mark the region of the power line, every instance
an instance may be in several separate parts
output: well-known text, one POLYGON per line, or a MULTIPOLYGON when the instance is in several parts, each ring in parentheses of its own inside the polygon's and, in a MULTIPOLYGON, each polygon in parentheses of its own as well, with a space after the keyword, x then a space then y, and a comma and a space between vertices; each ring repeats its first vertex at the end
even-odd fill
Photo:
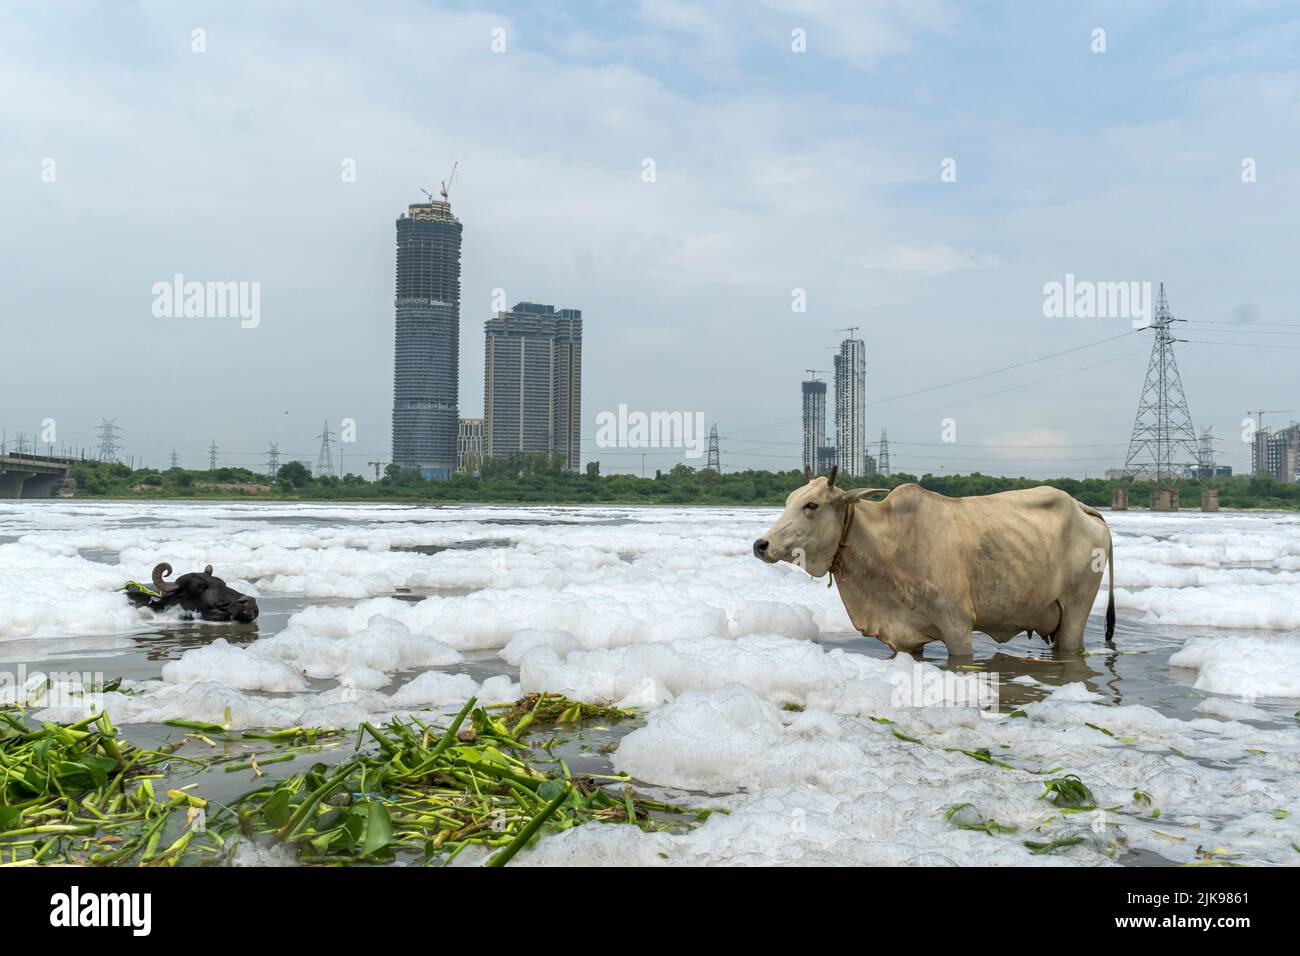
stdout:
POLYGON ((1143 330, 1133 329, 1118 335, 1018 363, 949 382, 868 402, 869 406, 882 404, 957 385, 1028 366, 1043 361, 1080 351, 1131 336, 1143 330))
POLYGON ((1300 349, 1300 346, 1267 343, 1245 342, 1228 342, 1201 340, 1179 340, 1192 344, 1205 344, 1218 346, 1241 347, 1275 349, 1285 349, 1289 350, 1300 349))
MULTIPOLYGON (((1010 365, 909 392, 867 401, 867 407, 869 408, 921 394, 988 377, 1008 371, 1014 370, 1125 338, 1144 330, 1132 329, 1120 334, 1044 355, 1010 365)), ((800 424, 797 420, 788 419, 733 432, 735 436, 770 428, 800 424)), ((1000 394, 996 392, 988 394, 1000 394)))
POLYGON ((1226 326, 1245 330, 1242 326, 1248 326, 1252 328, 1259 327, 1267 327, 1300 328, 1300 323, 1290 322, 1280 322, 1276 323, 1264 322, 1252 322, 1248 323, 1207 320, 1186 320, 1189 324, 1200 325, 1209 325, 1226 326))
POLYGON ((903 420, 921 415, 946 410, 986 398, 992 397, 1035 385, 1053 381, 1065 376, 1075 374, 1113 363, 1134 356, 1145 353, 1145 349, 1130 352, 1108 359, 1002 389, 910 413, 883 420, 881 424, 903 420))

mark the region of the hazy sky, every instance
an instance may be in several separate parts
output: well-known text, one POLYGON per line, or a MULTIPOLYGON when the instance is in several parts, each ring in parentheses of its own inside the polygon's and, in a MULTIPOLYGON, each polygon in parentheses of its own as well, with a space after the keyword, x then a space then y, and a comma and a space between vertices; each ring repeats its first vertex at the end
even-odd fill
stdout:
MULTIPOLYGON (((600 457, 606 469, 640 469, 640 451, 594 447, 601 410, 699 411, 721 431, 725 467, 797 467, 803 369, 829 369, 838 329, 858 325, 868 347, 868 440, 888 427, 895 470, 1085 475, 1122 463, 1151 343, 1148 331, 952 387, 910 393, 1129 332, 1128 319, 1044 318, 1043 284, 1064 279, 1165 282, 1174 315, 1208 324, 1179 325, 1179 360, 1196 428, 1214 426, 1222 462, 1247 467, 1240 422, 1248 409, 1282 409, 1265 423, 1299 417, 1300 14, 1292 3, 1227 3, 679 2, 536 4, 35 2, 0 6, 0 428, 31 433, 53 417, 61 441, 92 447, 100 416, 117 419, 126 452, 161 466, 174 445, 184 466, 204 467, 213 438, 224 464, 260 465, 272 440, 286 457, 315 458, 321 421, 357 420, 345 467, 390 458, 395 218, 459 163, 451 205, 464 224, 460 414, 482 413, 482 322, 491 315, 493 291, 585 312, 584 460, 600 457), (153 285, 180 273, 188 280, 260 282, 260 320, 155 317, 153 285), (793 289, 806 290, 807 311, 792 311, 793 289), (943 442, 942 419, 955 420, 956 443, 943 442), (1243 182, 1243 160, 1253 160, 1256 182, 1243 182), (957 180, 940 179, 950 157, 957 180)), ((647 467, 670 467, 683 453, 651 450, 647 467)))

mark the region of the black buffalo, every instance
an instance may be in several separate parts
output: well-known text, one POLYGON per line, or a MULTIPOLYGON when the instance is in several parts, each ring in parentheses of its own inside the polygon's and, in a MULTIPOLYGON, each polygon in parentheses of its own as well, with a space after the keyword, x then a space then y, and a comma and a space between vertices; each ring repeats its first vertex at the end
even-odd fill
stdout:
POLYGON ((137 605, 146 606, 153 610, 162 610, 176 606, 206 621, 248 623, 255 621, 260 613, 255 598, 240 593, 229 587, 224 580, 213 575, 212 565, 206 566, 204 571, 183 574, 173 582, 164 580, 173 572, 170 564, 162 563, 154 567, 152 574, 153 589, 149 590, 133 582, 126 587, 127 594, 137 605))

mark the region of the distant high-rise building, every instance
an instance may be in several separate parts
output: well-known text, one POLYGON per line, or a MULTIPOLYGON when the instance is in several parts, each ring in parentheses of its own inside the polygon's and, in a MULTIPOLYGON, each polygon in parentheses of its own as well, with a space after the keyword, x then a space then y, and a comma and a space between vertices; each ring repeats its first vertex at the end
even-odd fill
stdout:
POLYGON ((522 301, 485 322, 484 456, 501 458, 514 452, 559 454, 565 468, 576 471, 579 467, 581 426, 582 311, 522 301))
POLYGON ((392 437, 394 463, 402 468, 417 468, 426 479, 448 479, 457 466, 459 420, 458 411, 458 370, 461 226, 444 200, 409 205, 408 212, 397 219, 396 317, 392 437))
POLYGON ((828 472, 832 465, 836 464, 836 450, 834 446, 823 446, 818 449, 817 456, 817 463, 814 471, 818 473, 823 473, 828 472))
POLYGON ((457 463, 457 471, 477 472, 481 466, 484 448, 484 420, 480 418, 460 418, 459 429, 457 463))
POLYGON ((1300 479, 1300 425, 1294 424, 1281 429, 1261 428, 1255 432, 1252 456, 1252 472, 1257 475, 1268 475, 1278 482, 1293 483, 1300 479))
POLYGON ((802 382, 802 464, 804 468, 819 472, 818 452, 826 443, 826 399, 827 387, 825 382, 814 379, 802 382))
POLYGON ((865 426, 866 360, 864 340, 850 337, 841 343, 840 352, 834 357, 835 390, 836 463, 841 474, 859 476, 863 474, 866 453, 865 426))

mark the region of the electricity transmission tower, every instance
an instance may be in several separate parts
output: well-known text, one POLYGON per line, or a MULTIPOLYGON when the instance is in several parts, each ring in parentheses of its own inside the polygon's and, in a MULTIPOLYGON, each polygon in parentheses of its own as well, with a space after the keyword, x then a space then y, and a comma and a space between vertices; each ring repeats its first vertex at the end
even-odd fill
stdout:
POLYGON ((209 471, 215 471, 217 467, 218 446, 214 438, 211 442, 209 450, 209 471))
POLYGON ((1169 309, 1162 282, 1158 295, 1152 328, 1155 332, 1151 355, 1135 419, 1124 470, 1129 477, 1140 480, 1170 481, 1180 477, 1186 468, 1197 465, 1200 455, 1197 436, 1193 426, 1176 361, 1173 346, 1177 341, 1170 328, 1176 320, 1169 309))
POLYGON ((324 420, 322 434, 316 437, 321 438, 321 445, 317 460, 315 473, 317 477, 328 475, 333 477, 335 473, 330 442, 334 434, 328 429, 328 420, 324 420))
POLYGON ((710 470, 720 474, 721 473, 719 439, 716 422, 712 427, 710 431, 706 470, 710 470))
POLYGON ((174 469, 179 467, 179 459, 175 447, 173 447, 170 457, 170 468, 174 469))
POLYGON ((890 474, 890 457, 887 430, 882 430, 880 444, 877 466, 877 471, 880 476, 888 477, 890 474))
POLYGON ((279 460, 278 443, 270 443, 268 453, 267 470, 270 477, 275 478, 278 473, 279 467, 279 460))
POLYGON ((1198 461, 1198 477, 1202 480, 1210 480, 1215 477, 1216 465, 1214 454, 1212 428, 1206 428, 1201 433, 1199 442, 1198 461))
POLYGON ((118 460, 119 448, 116 433, 119 429, 114 420, 101 419, 101 425, 96 427, 100 434, 98 457, 100 461, 106 462, 118 460))

